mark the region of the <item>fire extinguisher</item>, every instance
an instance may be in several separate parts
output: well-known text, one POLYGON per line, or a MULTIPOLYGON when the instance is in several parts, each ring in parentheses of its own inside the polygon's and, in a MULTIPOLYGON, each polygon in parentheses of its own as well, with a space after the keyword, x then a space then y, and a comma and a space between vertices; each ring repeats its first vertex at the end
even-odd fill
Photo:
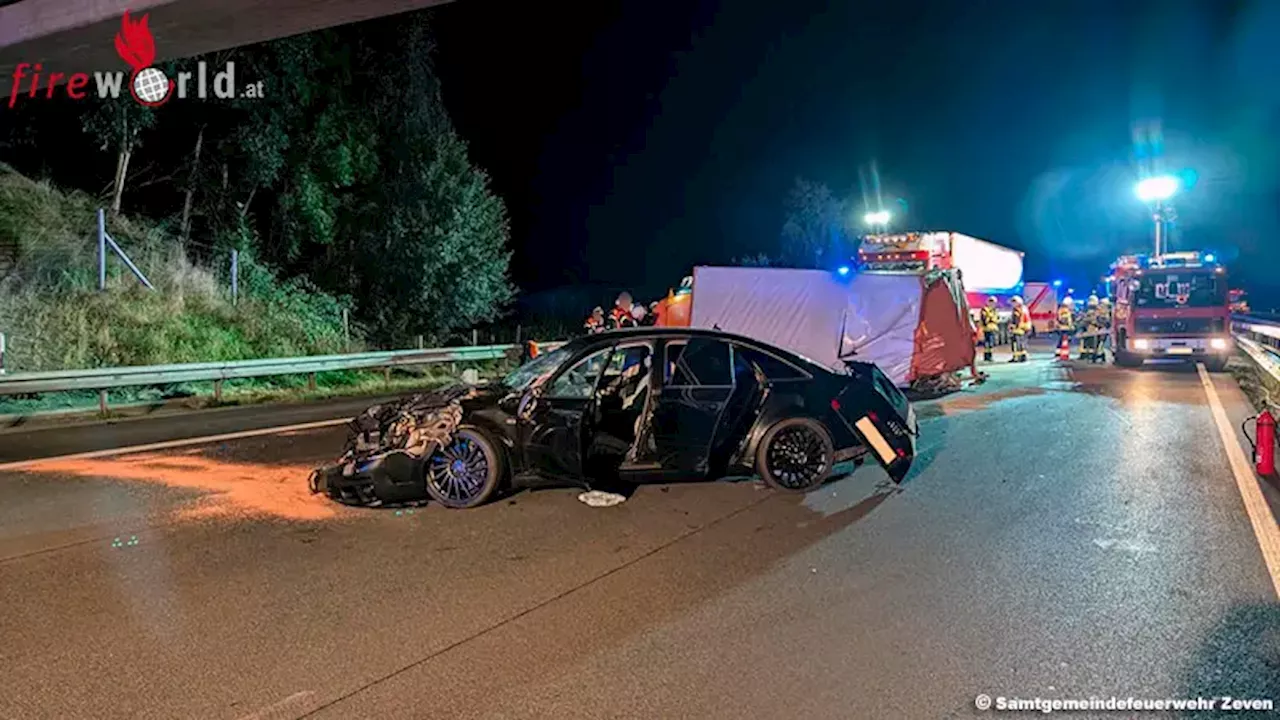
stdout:
POLYGON ((1250 442, 1252 449, 1252 456, 1258 475, 1268 476, 1275 473, 1276 423, 1276 418, 1265 408, 1259 415, 1245 420, 1242 430, 1246 438, 1250 442), (1256 438, 1250 437, 1245 426, 1251 420, 1255 421, 1256 438))

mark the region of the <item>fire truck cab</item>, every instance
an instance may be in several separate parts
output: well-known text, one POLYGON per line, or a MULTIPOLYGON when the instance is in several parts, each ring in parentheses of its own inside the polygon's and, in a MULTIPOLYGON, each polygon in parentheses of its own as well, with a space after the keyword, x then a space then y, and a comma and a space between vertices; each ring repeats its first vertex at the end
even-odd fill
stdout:
POLYGON ((1135 255, 1121 257, 1111 268, 1111 293, 1115 298, 1112 333, 1114 361, 1117 365, 1131 367, 1140 365, 1149 359, 1180 359, 1204 363, 1207 369, 1216 372, 1224 369, 1232 351, 1226 270, 1209 255, 1198 252, 1176 252, 1154 257, 1135 255))

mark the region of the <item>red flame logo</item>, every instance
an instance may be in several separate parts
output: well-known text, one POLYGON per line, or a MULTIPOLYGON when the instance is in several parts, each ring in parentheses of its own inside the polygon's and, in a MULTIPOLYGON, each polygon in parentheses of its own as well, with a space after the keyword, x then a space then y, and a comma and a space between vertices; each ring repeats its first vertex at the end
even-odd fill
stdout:
POLYGON ((149 14, 143 14, 139 20, 133 21, 127 11, 123 14, 121 31, 115 36, 115 47, 120 57, 135 70, 135 72, 151 66, 156 56, 154 39, 148 27, 149 14))

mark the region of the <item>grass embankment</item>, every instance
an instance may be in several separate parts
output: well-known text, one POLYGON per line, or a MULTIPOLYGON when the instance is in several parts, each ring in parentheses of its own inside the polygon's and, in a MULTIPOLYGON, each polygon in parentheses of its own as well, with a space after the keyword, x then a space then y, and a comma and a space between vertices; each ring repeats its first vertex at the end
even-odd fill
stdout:
MULTIPOLYGON (((33 181, 0 164, 0 247, 17 246, 16 263, 0 276, 0 331, 7 335, 6 369, 15 372, 234 360, 326 354, 362 349, 358 336, 347 349, 341 320, 345 300, 328 295, 301 281, 283 279, 242 251, 240 258, 239 298, 231 302, 227 270, 215 271, 193 264, 170 226, 121 216, 108 221, 108 232, 154 285, 155 291, 145 289, 116 256, 108 259, 107 291, 99 292, 95 213, 102 203, 80 192, 64 192, 46 183, 33 181)), ((381 372, 338 372, 319 375, 315 391, 308 391, 305 376, 238 381, 223 388, 226 401, 247 401, 303 392, 319 395, 361 391, 375 385, 386 388, 381 372)), ((0 398, 0 415, 96 405, 96 393, 71 393, 19 399, 0 398)), ((128 403, 211 393, 210 383, 112 391, 112 403, 128 403)), ((398 379, 395 383, 432 384, 443 381, 441 369, 398 379)))

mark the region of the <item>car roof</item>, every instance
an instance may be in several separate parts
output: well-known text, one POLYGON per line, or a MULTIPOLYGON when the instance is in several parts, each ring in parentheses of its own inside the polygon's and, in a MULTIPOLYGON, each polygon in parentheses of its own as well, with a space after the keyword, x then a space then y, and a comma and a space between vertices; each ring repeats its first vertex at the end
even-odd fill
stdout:
POLYGON ((734 342, 766 351, 786 361, 800 366, 811 372, 815 371, 833 374, 830 370, 810 359, 766 342, 745 336, 713 329, 681 327, 641 327, 611 330, 570 340, 563 347, 576 354, 580 350, 607 346, 621 341, 654 339, 711 338, 734 342))

